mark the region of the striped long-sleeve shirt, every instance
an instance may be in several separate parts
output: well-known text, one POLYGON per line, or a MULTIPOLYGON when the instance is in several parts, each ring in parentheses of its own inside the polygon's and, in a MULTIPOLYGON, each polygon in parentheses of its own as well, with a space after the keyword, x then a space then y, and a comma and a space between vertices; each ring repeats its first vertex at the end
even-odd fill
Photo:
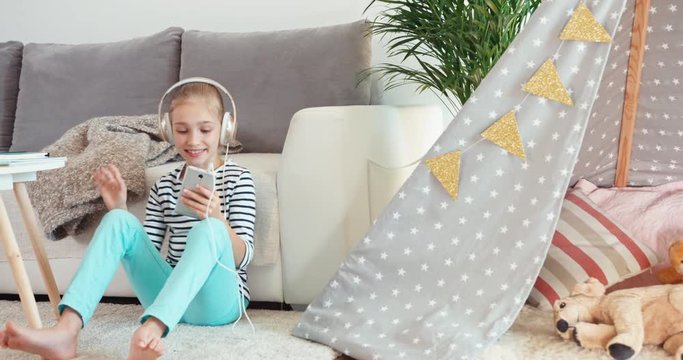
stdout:
MULTIPOLYGON (((246 249, 244 258, 236 269, 240 279, 240 293, 249 300, 249 291, 247 285, 247 274, 246 269, 253 257, 254 251, 254 244, 253 240, 256 208, 254 183, 249 170, 230 161, 216 170, 216 190, 219 194, 221 210, 229 224, 245 244, 246 249)), ((182 183, 180 176, 184 163, 169 174, 163 176, 153 185, 147 202, 144 229, 159 251, 167 231, 170 231, 169 248, 166 260, 173 268, 180 259, 185 248, 188 231, 200 220, 175 213, 175 209, 182 183)))

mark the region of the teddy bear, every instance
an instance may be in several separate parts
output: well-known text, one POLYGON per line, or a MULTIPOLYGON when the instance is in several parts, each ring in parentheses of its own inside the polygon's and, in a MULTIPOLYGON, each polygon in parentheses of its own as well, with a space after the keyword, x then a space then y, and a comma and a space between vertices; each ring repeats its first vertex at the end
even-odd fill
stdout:
POLYGON ((589 278, 586 282, 577 284, 569 296, 555 301, 553 305, 554 324, 559 335, 567 340, 573 340, 582 347, 606 349, 613 359, 622 360, 633 358, 640 352, 644 344, 663 345, 663 348, 677 360, 683 360, 683 285, 659 285, 619 290, 606 294, 604 285, 594 278, 589 278))
POLYGON ((663 268, 656 273, 657 277, 662 284, 675 284, 683 282, 683 239, 680 239, 675 241, 669 246, 668 253, 671 266, 663 268))

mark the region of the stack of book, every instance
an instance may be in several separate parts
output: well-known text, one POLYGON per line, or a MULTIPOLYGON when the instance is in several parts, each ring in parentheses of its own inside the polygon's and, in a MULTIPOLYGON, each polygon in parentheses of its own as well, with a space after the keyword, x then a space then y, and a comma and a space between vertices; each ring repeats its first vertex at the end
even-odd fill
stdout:
POLYGON ((60 158, 50 157, 48 153, 44 152, 0 152, 0 166, 21 165, 26 165, 39 163, 58 162, 63 162, 65 158, 60 158))

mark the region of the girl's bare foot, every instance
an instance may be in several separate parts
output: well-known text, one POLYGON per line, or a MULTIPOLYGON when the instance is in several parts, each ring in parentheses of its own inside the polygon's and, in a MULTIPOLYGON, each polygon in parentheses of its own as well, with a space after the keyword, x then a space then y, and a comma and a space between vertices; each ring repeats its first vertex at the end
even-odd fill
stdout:
POLYGON ((8 346, 7 341, 6 331, 3 329, 4 330, 0 330, 0 349, 9 347, 8 346))
POLYGON ((128 360, 151 360, 156 359, 164 354, 165 349, 161 338, 167 327, 160 321, 154 317, 150 317, 134 333, 131 341, 128 360))
POLYGON ((19 326, 10 321, 6 322, 4 331, 0 332, 0 346, 9 348, 39 355, 44 359, 53 360, 72 359, 76 357, 76 351, 77 337, 80 330, 80 317, 77 316, 78 323, 75 327, 76 323, 70 324, 68 320, 65 322, 61 320, 54 327, 41 329, 35 329, 19 326))

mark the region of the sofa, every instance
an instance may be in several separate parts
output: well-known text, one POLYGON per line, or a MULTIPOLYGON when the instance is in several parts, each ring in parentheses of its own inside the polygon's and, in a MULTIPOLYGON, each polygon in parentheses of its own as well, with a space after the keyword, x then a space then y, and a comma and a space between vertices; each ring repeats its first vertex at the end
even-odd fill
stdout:
MULTIPOLYGON (((256 254, 248 270, 252 301, 308 305, 331 278, 352 246, 359 240, 443 130, 442 112, 438 106, 400 106, 376 105, 380 100, 377 82, 359 79, 358 73, 370 66, 371 46, 366 23, 358 22, 326 27, 269 32, 221 33, 171 28, 149 36, 104 44, 23 44, 17 41, 0 42, 0 151, 37 151, 57 140, 66 130, 93 117, 154 114, 161 94, 179 79, 194 76, 211 77, 229 88, 236 102, 242 152, 230 157, 252 171, 257 190, 256 254)), ((80 263, 96 223, 78 234, 44 243, 60 291, 64 291, 80 263)), ((13 193, 8 191, 1 192, 35 293, 46 293, 13 193)), ((104 295, 128 297, 134 295, 121 268, 104 295)), ((0 295, 17 293, 5 255, 0 256, 0 295)), ((179 163, 173 162, 145 169, 147 187, 179 163)), ((142 220, 146 198, 129 203, 129 210, 142 220)))

